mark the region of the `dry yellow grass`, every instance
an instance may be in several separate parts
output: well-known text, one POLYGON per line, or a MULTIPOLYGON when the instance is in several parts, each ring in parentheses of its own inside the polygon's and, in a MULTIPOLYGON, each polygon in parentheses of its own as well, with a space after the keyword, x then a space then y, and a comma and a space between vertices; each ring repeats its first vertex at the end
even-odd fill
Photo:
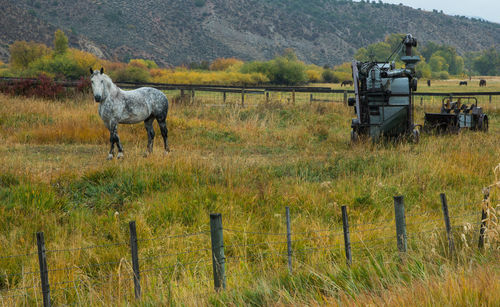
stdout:
POLYGON ((466 306, 498 306, 500 303, 500 274, 498 266, 494 265, 493 267, 476 267, 467 269, 459 268, 455 268, 448 270, 438 277, 430 277, 419 281, 392 286, 377 293, 363 293, 354 298, 345 296, 340 300, 341 304, 334 300, 331 305, 352 306, 466 306))
MULTIPOLYGON (((493 182, 492 168, 498 164, 498 112, 495 104, 485 106, 491 119, 489 133, 464 132, 458 135, 423 136, 419 145, 405 144, 349 144, 349 127, 352 109, 340 104, 307 103, 309 97, 297 95, 297 105, 277 102, 277 95, 268 106, 248 99, 250 107, 231 106, 227 108, 207 107, 202 103, 191 106, 173 105, 168 120, 172 153, 166 157, 158 150, 145 160, 142 156, 147 140, 143 125, 120 126, 119 133, 125 148, 125 160, 106 161, 108 136, 91 98, 58 102, 0 96, 0 172, 4 174, 0 188, 2 225, 0 229, 0 243, 6 255, 34 252, 33 232, 45 231, 48 249, 62 249, 128 241, 127 221, 136 220, 140 238, 147 238, 208 230, 208 212, 222 212, 224 227, 251 232, 284 232, 284 206, 290 206, 292 211, 292 229, 299 241, 293 246, 296 251, 316 247, 327 248, 321 252, 296 254, 294 258, 295 273, 291 276, 286 273, 285 245, 266 244, 253 247, 256 243, 279 241, 285 239, 234 232, 224 233, 228 266, 228 291, 220 295, 213 294, 209 251, 141 262, 141 269, 172 268, 143 275, 145 305, 174 304, 193 305, 325 305, 341 302, 383 304, 403 285, 404 297, 394 303, 403 305, 422 292, 426 284, 439 290, 429 296, 429 304, 444 302, 445 293, 460 290, 453 282, 457 277, 469 281, 472 294, 487 288, 481 280, 498 279, 497 254, 477 255, 477 227, 469 230, 466 225, 479 219, 483 187, 493 182), (409 234, 435 228, 437 232, 409 240, 410 255, 407 266, 400 264, 394 240, 386 237, 394 233, 393 222, 382 224, 393 217, 393 195, 404 194, 409 234), (460 253, 456 265, 447 259, 438 195, 446 191, 450 205, 466 202, 470 206, 451 206, 452 217, 477 212, 477 216, 452 220, 453 226, 463 225, 456 234, 460 253), (340 207, 348 204, 350 224, 381 223, 353 226, 354 266, 348 271, 343 262, 342 237, 309 232, 323 229, 340 230, 340 207), (187 266, 171 266, 177 263, 198 262, 187 266), (372 230, 385 224, 389 228, 372 230)), ((53 292, 55 304, 100 305, 133 305, 128 246, 115 247, 56 253, 49 256, 49 270, 71 266, 75 270, 50 272, 51 289, 69 288, 53 292), (92 266, 116 260, 118 265, 92 266), (59 284, 76 279, 76 284, 59 284)), ((210 247, 208 235, 177 239, 140 242, 140 256, 144 257, 210 247)), ((0 274, 37 270, 37 258, 0 262, 0 274)), ((36 274, 19 279, 1 279, 3 288, 28 286, 37 282, 36 274)), ((40 304, 39 291, 33 291, 26 302, 23 297, 0 304, 40 304)), ((485 304, 498 301, 498 296, 483 297, 485 304)), ((417 116, 422 116, 423 107, 417 106, 417 116)), ((454 302, 468 302, 465 296, 454 302)), ((155 147, 159 148, 161 141, 157 137, 155 147)))

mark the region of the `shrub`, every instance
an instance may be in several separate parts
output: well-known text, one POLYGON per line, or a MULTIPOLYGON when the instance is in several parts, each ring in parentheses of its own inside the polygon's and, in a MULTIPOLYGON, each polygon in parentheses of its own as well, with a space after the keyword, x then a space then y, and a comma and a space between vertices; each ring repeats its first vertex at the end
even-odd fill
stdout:
POLYGON ((54 57, 46 56, 30 64, 29 70, 31 76, 44 73, 52 76, 58 79, 63 79, 78 80, 79 78, 88 74, 88 67, 86 68, 80 67, 76 61, 68 54, 61 55, 55 55, 54 57))
POLYGON ((56 30, 54 38, 54 42, 55 48, 53 52, 50 48, 42 44, 31 42, 18 41, 10 45, 11 59, 11 67, 17 75, 34 77, 42 73, 60 79, 66 79, 77 80, 81 77, 87 75, 89 67, 93 67, 101 62, 97 57, 87 52, 68 48, 68 39, 61 30, 56 30))
POLYGON ((160 83, 181 84, 208 84, 231 85, 260 85, 269 82, 269 80, 264 74, 258 73, 246 73, 222 71, 214 71, 208 72, 202 71, 170 70, 162 69, 152 70, 152 81, 160 83))
POLYGON ((450 75, 447 71, 442 71, 440 72, 439 73, 439 78, 443 80, 449 79, 450 75))
POLYGON ((61 98, 63 93, 64 89, 62 85, 58 84, 51 78, 44 74, 38 75, 38 81, 37 86, 34 87, 34 91, 31 95, 44 98, 61 98))
POLYGON ((10 61, 11 67, 15 70, 22 70, 27 69, 30 64, 39 59, 50 54, 51 50, 46 45, 33 42, 17 41, 9 46, 10 57, 10 61))
POLYGON ((158 66, 155 62, 151 60, 137 59, 132 59, 129 61, 129 65, 136 66, 140 68, 147 69, 157 69, 158 67, 158 66))
POLYGON ((64 89, 62 85, 58 84, 51 78, 44 74, 38 75, 38 80, 22 79, 15 81, 12 85, 8 86, 3 85, 0 89, 4 93, 16 96, 39 97, 41 98, 52 99, 62 98, 64 93, 64 89))
MULTIPOLYGON (((118 62, 114 62, 102 60, 101 59, 100 63, 103 68, 104 66, 105 71, 108 75, 112 76, 114 72, 115 72, 122 69, 126 69, 127 65, 126 63, 118 62)), ((101 68, 98 66, 94 68, 101 68)))
POLYGON ((303 84, 307 82, 307 76, 305 72, 305 65, 301 62, 296 61, 292 61, 287 58, 283 57, 279 57, 272 61, 271 68, 271 73, 269 77, 271 81, 276 84, 293 85, 303 84))
POLYGON ((83 73, 87 74, 90 67, 96 67, 102 65, 100 60, 94 55, 90 53, 76 49, 71 48, 70 50, 69 48, 68 58, 75 62, 75 63, 83 73))
POLYGON ((119 69, 110 73, 110 75, 115 82, 149 82, 151 77, 149 71, 146 69, 139 67, 135 65, 129 65, 125 68, 119 69))
POLYGON ((210 70, 215 71, 223 71, 228 69, 234 66, 241 66, 244 62, 235 58, 218 58, 213 61, 210 65, 210 70))
POLYGON ((339 81, 338 77, 337 77, 331 69, 325 69, 322 73, 322 78, 323 82, 328 83, 338 83, 339 81))
POLYGON ((90 78, 82 76, 77 82, 76 91, 80 93, 90 93, 91 89, 91 83, 90 78))
POLYGON ((333 70, 336 72, 345 72, 351 74, 352 72, 352 68, 351 66, 352 64, 348 62, 345 62, 345 63, 335 66, 333 70))
POLYGON ((306 72, 306 66, 288 53, 284 56, 278 57, 267 62, 250 62, 243 65, 240 71, 243 73, 260 73, 266 75, 272 84, 287 85, 297 85, 306 83, 308 79, 306 72))
POLYGON ((322 80, 322 76, 319 70, 313 70, 309 69, 311 70, 306 70, 306 74, 309 81, 315 83, 315 82, 319 82, 322 80))
POLYGON ((431 75, 433 79, 438 79, 445 80, 449 79, 450 76, 448 72, 446 71, 441 71, 439 72, 432 72, 432 75, 431 75))
POLYGON ((337 81, 335 82, 339 82, 347 80, 352 80, 352 73, 342 72, 340 72, 334 71, 335 78, 337 81))
POLYGON ((208 61, 202 60, 204 61, 196 62, 192 62, 188 64, 188 68, 194 70, 209 70, 210 64, 208 61))

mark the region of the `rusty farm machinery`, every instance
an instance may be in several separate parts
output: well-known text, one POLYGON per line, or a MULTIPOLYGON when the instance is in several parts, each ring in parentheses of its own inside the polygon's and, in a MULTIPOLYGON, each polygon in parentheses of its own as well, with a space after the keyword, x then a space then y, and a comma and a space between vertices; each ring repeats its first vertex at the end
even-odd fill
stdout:
MULTIPOLYGON (((353 61, 352 68, 355 97, 348 100, 349 106, 353 106, 357 117, 351 120, 351 141, 356 141, 361 137, 370 137, 374 142, 383 137, 393 139, 407 138, 418 144, 421 125, 414 124, 414 113, 413 94, 417 89, 417 80, 415 70, 416 63, 420 62, 420 57, 412 54, 412 48, 417 46, 417 41, 411 34, 407 34, 386 62, 365 62, 353 61), (396 69, 395 62, 390 60, 393 56, 404 49, 404 54, 400 59, 405 64, 404 68, 396 69)), ((460 97, 447 97, 443 99, 440 113, 425 113, 424 132, 436 131, 441 132, 456 132, 466 128, 473 130, 487 131, 489 126, 488 117, 478 105, 475 97, 458 96, 460 97)))

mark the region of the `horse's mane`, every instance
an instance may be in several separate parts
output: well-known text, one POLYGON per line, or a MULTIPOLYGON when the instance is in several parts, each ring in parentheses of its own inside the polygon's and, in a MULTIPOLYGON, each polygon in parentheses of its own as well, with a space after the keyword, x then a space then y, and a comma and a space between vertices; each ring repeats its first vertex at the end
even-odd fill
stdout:
POLYGON ((105 74, 101 74, 102 76, 106 81, 111 83, 114 84, 114 83, 111 78, 107 75, 105 74))
POLYGON ((119 88, 112 80, 108 75, 103 73, 102 75, 101 73, 102 78, 107 82, 109 83, 110 88, 118 91, 119 89, 119 88))

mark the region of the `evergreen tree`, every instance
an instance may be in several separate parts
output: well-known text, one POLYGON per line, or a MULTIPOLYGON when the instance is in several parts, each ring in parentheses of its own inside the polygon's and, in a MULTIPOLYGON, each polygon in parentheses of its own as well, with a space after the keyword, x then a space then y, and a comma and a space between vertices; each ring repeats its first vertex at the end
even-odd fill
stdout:
POLYGON ((67 37, 62 30, 58 29, 55 33, 54 40, 54 51, 56 55, 62 55, 66 53, 68 49, 68 39, 67 37))

